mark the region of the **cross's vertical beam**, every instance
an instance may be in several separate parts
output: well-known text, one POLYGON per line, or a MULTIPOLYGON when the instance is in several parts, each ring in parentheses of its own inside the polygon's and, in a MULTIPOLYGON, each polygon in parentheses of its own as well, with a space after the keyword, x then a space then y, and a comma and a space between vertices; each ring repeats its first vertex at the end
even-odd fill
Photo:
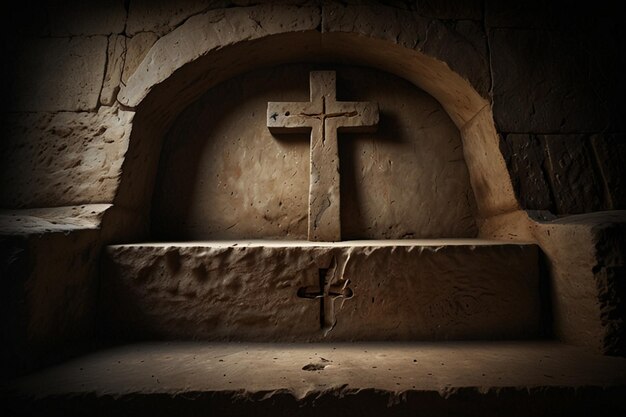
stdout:
POLYGON ((334 71, 315 71, 310 73, 310 102, 268 102, 267 125, 272 133, 311 132, 309 204, 308 223, 308 239, 312 241, 341 241, 340 210, 340 194, 339 159, 337 137, 337 131, 372 131, 377 124, 379 116, 377 103, 361 102, 336 102, 336 76, 334 71))

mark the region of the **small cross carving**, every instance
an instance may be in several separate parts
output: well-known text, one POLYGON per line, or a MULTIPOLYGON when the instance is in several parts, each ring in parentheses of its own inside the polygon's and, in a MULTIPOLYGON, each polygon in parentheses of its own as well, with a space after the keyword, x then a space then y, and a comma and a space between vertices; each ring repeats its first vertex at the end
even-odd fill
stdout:
POLYGON ((305 286, 298 289, 297 296, 301 298, 316 299, 320 299, 320 328, 327 333, 335 326, 336 322, 334 311, 334 306, 336 298, 341 298, 348 299, 352 297, 353 293, 352 289, 348 287, 349 280, 345 280, 341 285, 336 284, 332 284, 336 269, 336 261, 333 259, 333 265, 329 268, 319 269, 318 274, 319 278, 319 282, 317 286, 305 286))
POLYGON ((308 223, 308 241, 341 241, 340 212, 340 186, 337 132, 370 132, 375 130, 379 119, 378 103, 372 102, 336 102, 336 73, 332 71, 312 71, 310 75, 310 102, 269 102, 267 112, 267 125, 271 132, 276 134, 287 133, 300 133, 311 132, 310 157, 310 177, 308 223))

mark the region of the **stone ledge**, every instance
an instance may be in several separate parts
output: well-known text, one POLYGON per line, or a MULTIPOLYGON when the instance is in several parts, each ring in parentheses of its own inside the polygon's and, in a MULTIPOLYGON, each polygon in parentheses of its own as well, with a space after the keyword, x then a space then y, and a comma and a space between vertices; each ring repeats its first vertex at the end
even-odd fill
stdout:
POLYGON ((626 359, 594 356, 572 347, 550 342, 491 342, 343 344, 220 344, 175 342, 128 345, 94 353, 12 382, 2 390, 3 406, 20 415, 108 415, 116 414, 147 415, 193 415, 225 412, 246 415, 344 415, 348 409, 351 415, 414 415, 415 410, 428 409, 430 415, 571 415, 615 415, 626 412, 626 359))
POLYGON ((16 210, 0 210, 0 236, 40 234, 55 232, 68 232, 82 230, 99 229, 103 216, 108 209, 113 206, 110 204, 86 204, 88 205, 63 207, 40 208, 16 210))
POLYGON ((447 340, 456 339, 532 337, 541 333, 540 285, 538 251, 536 246, 516 243, 503 245, 496 241, 462 240, 451 239, 430 241, 375 241, 323 243, 311 242, 227 242, 161 243, 109 246, 104 255, 101 297, 107 332, 113 337, 138 337, 151 334, 160 338, 255 341, 447 340), (321 298, 320 282, 324 282, 325 295, 321 298))

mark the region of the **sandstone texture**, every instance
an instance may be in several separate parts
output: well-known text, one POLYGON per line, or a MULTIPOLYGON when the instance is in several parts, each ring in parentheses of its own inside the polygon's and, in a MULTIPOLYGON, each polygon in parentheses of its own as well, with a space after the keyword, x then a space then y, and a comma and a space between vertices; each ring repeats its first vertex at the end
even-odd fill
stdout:
POLYGON ((122 83, 126 84, 129 78, 135 71, 143 59, 150 49, 158 39, 158 36, 152 32, 140 32, 133 36, 126 39, 126 51, 123 70, 121 78, 122 83))
POLYGON ((375 132, 379 121, 379 113, 378 104, 374 102, 362 102, 336 101, 336 71, 310 71, 310 102, 269 102, 267 109, 267 127, 273 134, 288 133, 300 133, 305 132, 310 134, 310 166, 308 222, 308 241, 341 241, 340 205, 340 166, 338 142, 338 133, 366 133, 375 132))
POLYGON ((114 104, 120 87, 121 78, 126 54, 126 37, 119 35, 111 35, 108 40, 107 59, 107 65, 103 84, 100 96, 100 103, 104 105, 110 106, 114 104))
MULTIPOLYGON (((307 221, 310 174, 310 134, 272 135, 266 124, 267 103, 271 101, 307 102, 309 98, 309 71, 315 67, 304 65, 291 65, 255 72, 230 80, 213 89, 181 115, 170 131, 164 145, 154 197, 152 214, 154 235, 159 239, 225 239, 260 238, 307 239, 307 221)), ((332 66, 337 72, 337 99, 341 101, 378 102, 380 109, 380 122, 376 133, 339 133, 339 169, 341 177, 341 234, 344 239, 419 238, 434 237, 473 237, 477 233, 474 218, 475 205, 458 132, 441 107, 431 98, 405 81, 381 72, 355 67, 332 66)))
POLYGON ((626 212, 616 210, 556 218, 552 216, 541 217, 541 212, 528 214, 521 212, 491 218, 481 225, 480 236, 487 238, 511 240, 536 241, 545 255, 550 277, 553 328, 556 336, 565 342, 587 347, 591 350, 607 354, 626 355, 626 341, 624 329, 626 314, 623 307, 626 296, 624 285, 625 246, 624 242, 626 218, 626 212))
POLYGON ((623 397, 626 393, 626 359, 593 356, 574 347, 548 342, 484 342, 315 344, 225 344, 194 342, 136 344, 109 349, 81 357, 51 369, 11 382, 0 391, 4 399, 0 407, 12 414, 46 416, 77 415, 102 416, 115 415, 188 416, 205 414, 267 416, 283 415, 316 416, 322 415, 403 416, 415 415, 415 411, 427 409, 429 416, 462 415, 466 416, 591 415, 620 415, 626 412, 623 397))
POLYGON ((108 246, 102 280, 101 301, 104 308, 101 316, 107 323, 107 334, 113 337, 197 338, 207 340, 288 341, 423 340, 517 338, 537 336, 541 331, 540 283, 538 254, 536 246, 467 239, 456 241, 372 241, 327 243, 305 242, 215 242, 180 244, 141 244, 108 246), (322 271, 325 275, 326 291, 339 293, 339 287, 349 289, 344 296, 304 297, 303 288, 321 285, 322 271))
POLYGON ((0 170, 0 206, 6 208, 47 207, 79 205, 93 203, 112 203, 120 178, 121 168, 127 148, 133 114, 116 108, 101 107, 97 113, 80 112, 40 113, 20 113, 7 120, 6 137, 0 144, 0 159, 2 163, 0 170))
POLYGON ((13 64, 14 81, 10 88, 10 100, 4 107, 13 111, 41 112, 52 111, 92 111, 97 108, 105 74, 107 54, 107 36, 92 36, 90 37, 48 38, 35 39, 25 43, 13 64))

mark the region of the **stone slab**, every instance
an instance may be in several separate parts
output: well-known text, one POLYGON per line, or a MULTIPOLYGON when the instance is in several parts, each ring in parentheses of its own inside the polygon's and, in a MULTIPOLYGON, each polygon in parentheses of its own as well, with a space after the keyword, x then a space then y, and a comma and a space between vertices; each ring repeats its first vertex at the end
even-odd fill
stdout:
POLYGON ((126 84, 129 78, 135 71, 154 43, 158 40, 158 36, 152 32, 140 32, 126 40, 126 51, 121 79, 122 83, 126 84))
POLYGON ((4 140, 0 144, 0 206, 7 208, 48 207, 80 205, 95 203, 112 203, 117 189, 121 173, 121 167, 128 145, 133 114, 114 107, 102 107, 96 112, 25 113, 13 114, 6 119, 4 140))
POLYGON ((23 45, 13 65, 14 79, 10 89, 11 97, 5 104, 7 109, 13 111, 91 111, 97 108, 106 68, 107 36, 93 36, 91 37, 47 38, 30 40, 23 45))
POLYGON ((541 333, 541 310, 539 290, 538 248, 529 244, 502 244, 492 241, 450 239, 441 241, 416 240, 339 242, 335 243, 249 241, 141 244, 109 246, 104 256, 105 266, 102 277, 102 316, 107 322, 107 333, 114 337, 196 338, 210 340, 288 341, 355 340, 411 340, 497 338, 527 338, 541 333), (317 299, 300 298, 301 288, 319 285, 321 269, 328 269, 327 284, 349 288, 352 298, 324 298, 325 306, 317 299), (332 331, 320 325, 323 308, 325 317, 335 321, 332 331))
POLYGON ((10 414, 29 415, 175 415, 255 415, 342 416, 346 415, 399 416, 415 415, 415 410, 427 409, 429 416, 619 415, 626 413, 626 359, 595 356, 573 347, 551 342, 498 342, 311 344, 220 344, 196 342, 132 344, 100 351, 6 384, 1 392, 5 400, 2 405, 10 414))

